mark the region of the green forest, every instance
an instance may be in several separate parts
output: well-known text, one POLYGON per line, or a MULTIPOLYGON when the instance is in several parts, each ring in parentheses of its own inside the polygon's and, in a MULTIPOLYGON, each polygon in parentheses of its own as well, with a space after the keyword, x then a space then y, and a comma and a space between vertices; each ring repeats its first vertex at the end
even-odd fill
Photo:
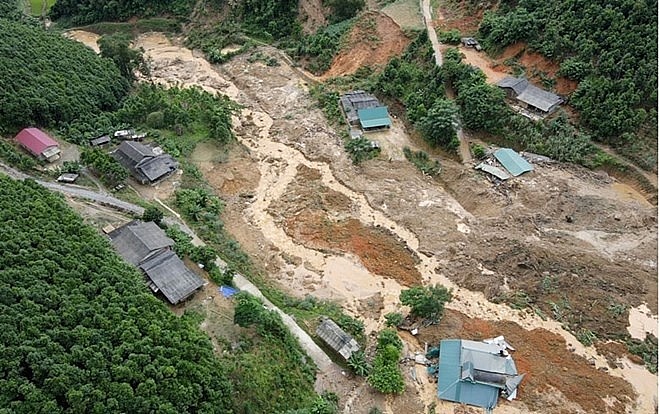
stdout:
POLYGON ((646 168, 654 168, 658 158, 648 152, 645 145, 653 152, 657 149, 658 33, 657 19, 658 11, 658 0, 618 0, 603 2, 580 0, 546 1, 538 0, 503 1, 497 12, 486 12, 478 32, 488 49, 499 49, 519 41, 525 41, 531 49, 561 64, 558 75, 580 82, 579 86, 570 98, 570 102, 580 113, 581 124, 589 130, 594 139, 626 149, 640 165, 646 168))
POLYGON ((122 261, 103 238, 65 205, 63 200, 31 181, 20 182, 0 177, 0 271, 0 332, 2 347, 0 354, 0 406, 17 413, 58 412, 166 412, 173 413, 196 412, 230 412, 232 387, 227 371, 214 356, 209 338, 196 328, 195 317, 177 317, 158 299, 149 292, 138 272, 122 261))
POLYGON ((0 132, 11 133, 27 125, 37 125, 45 127, 52 127, 74 120, 82 114, 113 110, 117 108, 121 100, 127 94, 129 86, 111 60, 98 58, 93 51, 79 43, 66 39, 59 33, 46 31, 35 25, 0 18, 0 71, 0 122, 0 132))
POLYGON ((49 12, 53 19, 66 19, 73 25, 83 25, 103 21, 125 21, 133 17, 147 17, 167 15, 185 19, 191 12, 195 2, 191 0, 116 0, 99 2, 94 0, 57 0, 49 12))

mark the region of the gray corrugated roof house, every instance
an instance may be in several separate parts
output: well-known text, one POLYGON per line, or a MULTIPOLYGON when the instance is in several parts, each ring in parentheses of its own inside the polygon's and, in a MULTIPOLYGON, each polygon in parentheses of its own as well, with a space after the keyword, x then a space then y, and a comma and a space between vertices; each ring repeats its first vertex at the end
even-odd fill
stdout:
POLYGON ((339 327, 335 322, 328 318, 323 318, 316 330, 316 334, 333 349, 341 355, 347 360, 351 357, 352 354, 360 349, 358 343, 348 334, 339 327))
POLYGON ((133 221, 108 233, 109 237, 114 248, 124 260, 141 269, 146 275, 150 281, 149 286, 155 292, 161 291, 171 304, 177 304, 189 296, 196 290, 203 285, 204 281, 189 269, 185 265, 170 248, 175 242, 165 235, 164 231, 152 222, 133 221))
POLYGON ((518 375, 514 361, 502 345, 467 340, 452 339, 441 341, 438 372, 438 397, 443 400, 478 406, 491 410, 496 406, 500 392, 510 400, 516 396, 517 388, 524 375, 518 375))
POLYGON ((141 143, 133 141, 125 141, 112 153, 116 160, 130 171, 133 176, 142 184, 155 183, 165 178, 174 172, 178 167, 178 163, 174 158, 167 154, 156 155, 152 148, 141 143))
POLYGON ((544 114, 548 114, 554 111, 563 102, 562 98, 555 94, 544 90, 532 84, 524 78, 519 78, 507 77, 498 82, 497 85, 506 91, 509 98, 515 99, 525 105, 527 109, 533 109, 544 114))
POLYGON ((174 252, 170 250, 162 250, 144 262, 139 266, 145 273, 152 283, 151 288, 156 292, 160 290, 171 304, 176 304, 184 300, 192 294, 204 284, 203 280, 188 268, 174 252))
POLYGON ((167 249, 174 245, 174 241, 170 238, 166 236, 162 229, 157 226, 154 222, 133 221, 107 234, 110 239, 113 246, 120 256, 126 261, 137 266, 154 255, 162 249, 167 249))

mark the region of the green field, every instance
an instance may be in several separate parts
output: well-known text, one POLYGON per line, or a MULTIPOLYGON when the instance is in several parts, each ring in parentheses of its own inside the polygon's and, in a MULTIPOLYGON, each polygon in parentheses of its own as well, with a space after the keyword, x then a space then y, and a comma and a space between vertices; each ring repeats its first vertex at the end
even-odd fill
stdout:
POLYGON ((42 7, 42 3, 46 1, 46 13, 52 7, 56 0, 30 0, 30 6, 31 14, 35 16, 37 16, 41 15, 42 7))

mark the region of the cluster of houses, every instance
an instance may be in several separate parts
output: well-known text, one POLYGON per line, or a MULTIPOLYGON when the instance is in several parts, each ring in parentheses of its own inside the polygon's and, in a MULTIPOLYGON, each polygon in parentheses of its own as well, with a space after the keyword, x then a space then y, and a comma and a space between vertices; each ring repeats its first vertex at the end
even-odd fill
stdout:
MULTIPOLYGON (((146 137, 146 133, 138 134, 134 129, 116 131, 113 135, 114 139, 122 141, 119 145, 111 154, 123 167, 127 169, 136 181, 144 185, 149 184, 153 185, 168 177, 178 169, 179 164, 173 157, 165 153, 158 147, 152 147, 141 142, 146 137)), ((15 138, 21 147, 40 160, 52 163, 60 159, 61 153, 59 143, 43 131, 37 128, 25 128, 18 133, 15 138)), ((89 140, 90 146, 99 148, 109 146, 113 141, 110 135, 102 135, 89 140)), ((70 183, 75 181, 74 174, 64 174, 57 180, 70 183)))

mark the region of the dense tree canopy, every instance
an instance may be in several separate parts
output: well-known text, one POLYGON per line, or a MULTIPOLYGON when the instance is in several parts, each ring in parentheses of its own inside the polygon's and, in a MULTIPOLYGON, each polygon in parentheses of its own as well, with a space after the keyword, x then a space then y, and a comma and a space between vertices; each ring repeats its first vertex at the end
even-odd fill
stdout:
POLYGON ((0 111, 0 130, 11 132, 28 125, 51 126, 70 121, 85 113, 92 113, 116 108, 119 102, 128 91, 128 83, 121 76, 115 65, 109 59, 99 59, 93 51, 79 43, 65 38, 58 33, 50 33, 37 26, 0 18, 0 111))
POLYGON ((19 182, 0 176, 0 289, 0 407, 19 413, 97 412, 102 413, 124 412, 141 413, 229 412, 231 408, 231 385, 219 360, 214 357, 209 338, 195 327, 196 322, 190 317, 177 317, 160 301, 151 294, 138 273, 119 259, 104 239, 71 211, 61 199, 31 181, 19 182))
POLYGON ((161 15, 172 15, 178 17, 187 17, 190 13, 194 4, 194 0, 117 0, 107 1, 85 0, 57 0, 49 12, 54 19, 66 18, 74 25, 81 25, 104 21, 125 21, 135 16, 146 17, 161 15))
POLYGON ((571 102, 580 110, 583 123, 593 131, 595 139, 610 140, 628 132, 635 132, 646 119, 648 111, 655 111, 657 103, 658 78, 657 74, 658 38, 657 16, 658 10, 657 0, 617 0, 605 2, 578 0, 546 1, 542 0, 503 1, 497 13, 486 13, 479 31, 486 46, 501 47, 520 41, 526 41, 531 48, 560 63, 560 74, 581 82, 571 102))

